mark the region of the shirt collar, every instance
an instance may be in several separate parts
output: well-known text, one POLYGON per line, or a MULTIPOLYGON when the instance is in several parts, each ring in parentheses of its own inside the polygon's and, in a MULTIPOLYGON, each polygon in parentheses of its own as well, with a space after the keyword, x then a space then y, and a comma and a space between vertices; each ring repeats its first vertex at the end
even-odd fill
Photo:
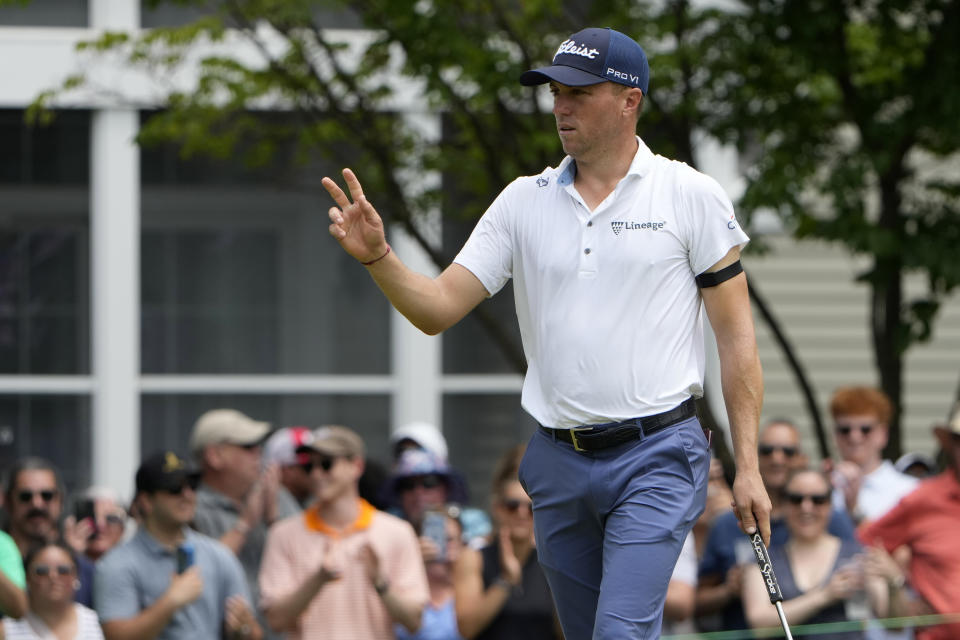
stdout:
POLYGON ((324 522, 320 515, 318 506, 312 506, 304 511, 304 518, 306 526, 309 530, 319 532, 331 537, 345 537, 353 533, 367 529, 371 525, 373 517, 377 510, 372 505, 362 498, 358 498, 358 515, 355 521, 346 527, 341 529, 333 527, 324 522))
MULTIPOLYGON (((638 147, 625 177, 634 175, 641 179, 647 174, 652 166, 654 159, 654 155, 639 136, 636 136, 638 147)), ((557 182, 559 186, 565 186, 573 183, 576 176, 576 161, 570 156, 566 156, 561 162, 557 169, 557 182)))
MULTIPOLYGON (((175 551, 162 544, 141 525, 135 535, 135 539, 139 540, 139 543, 144 546, 149 553, 157 555, 170 555, 175 551)), ((185 541, 193 538, 194 534, 192 530, 188 525, 182 528, 185 541)))

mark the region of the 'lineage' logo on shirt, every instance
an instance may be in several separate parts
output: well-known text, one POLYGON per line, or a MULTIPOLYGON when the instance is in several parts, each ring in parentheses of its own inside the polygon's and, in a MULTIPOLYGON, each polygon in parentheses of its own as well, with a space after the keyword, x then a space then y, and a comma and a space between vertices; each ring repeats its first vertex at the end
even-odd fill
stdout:
POLYGON ((614 234, 618 236, 625 230, 644 230, 657 231, 663 229, 666 223, 664 222, 648 222, 624 221, 616 220, 611 222, 611 227, 614 234))

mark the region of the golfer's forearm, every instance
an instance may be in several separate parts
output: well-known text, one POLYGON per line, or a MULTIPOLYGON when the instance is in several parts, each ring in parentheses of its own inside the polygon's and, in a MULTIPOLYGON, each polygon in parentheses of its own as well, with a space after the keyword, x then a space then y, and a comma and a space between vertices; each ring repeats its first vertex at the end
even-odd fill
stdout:
POLYGON ((755 344, 730 349, 731 353, 721 357, 721 381, 724 399, 729 419, 737 470, 758 469, 757 446, 759 417, 762 405, 763 391, 762 371, 755 344))
POLYGON ((486 291, 476 277, 462 266, 453 264, 435 279, 415 272, 404 265, 392 252, 381 261, 367 268, 369 273, 391 304, 415 326, 428 335, 436 335, 456 323, 486 297, 486 291))

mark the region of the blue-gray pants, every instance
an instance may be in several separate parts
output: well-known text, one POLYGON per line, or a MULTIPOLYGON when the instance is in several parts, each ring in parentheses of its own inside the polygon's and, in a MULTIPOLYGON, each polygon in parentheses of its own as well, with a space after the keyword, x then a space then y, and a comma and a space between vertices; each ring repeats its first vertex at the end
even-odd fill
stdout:
POLYGON ((533 501, 535 533, 539 560, 547 577, 566 640, 645 640, 659 637, 667 587, 685 537, 704 509, 710 456, 707 440, 695 416, 642 439, 594 452, 576 452, 571 444, 556 440, 538 430, 531 439, 520 468, 520 480, 533 501))

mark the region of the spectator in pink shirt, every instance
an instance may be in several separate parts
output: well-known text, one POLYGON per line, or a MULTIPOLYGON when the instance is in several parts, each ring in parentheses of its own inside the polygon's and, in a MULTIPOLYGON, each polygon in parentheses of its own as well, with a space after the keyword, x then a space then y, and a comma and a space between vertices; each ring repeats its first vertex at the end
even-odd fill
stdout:
POLYGON ((269 532, 260 571, 261 606, 271 627, 295 640, 309 638, 313 640, 356 638, 393 640, 395 622, 412 631, 419 629, 423 609, 429 598, 426 576, 417 538, 412 526, 401 519, 378 510, 359 497, 358 481, 364 470, 364 444, 360 436, 345 426, 324 426, 314 431, 312 440, 302 449, 310 453, 315 500, 308 510, 274 524, 269 532))

